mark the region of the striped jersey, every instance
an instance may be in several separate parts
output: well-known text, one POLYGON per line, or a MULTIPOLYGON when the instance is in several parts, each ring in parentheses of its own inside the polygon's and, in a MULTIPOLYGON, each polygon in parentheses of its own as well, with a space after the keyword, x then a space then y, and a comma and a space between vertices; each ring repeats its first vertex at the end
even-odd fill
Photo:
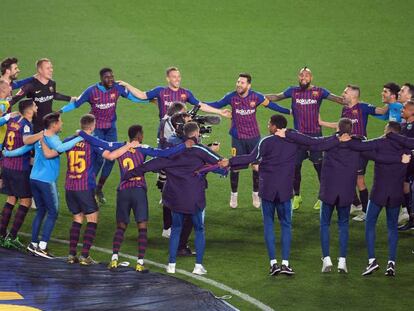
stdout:
POLYGON ((239 139, 251 139, 260 137, 260 132, 256 116, 257 107, 260 105, 267 107, 271 104, 277 108, 271 108, 280 112, 290 114, 289 110, 272 103, 261 94, 250 89, 246 97, 241 96, 235 91, 227 94, 220 100, 216 102, 209 102, 208 105, 217 108, 221 108, 225 106, 230 105, 232 109, 232 119, 231 127, 229 132, 232 137, 239 139))
POLYGON ((323 88, 313 86, 307 89, 297 86, 295 87, 290 87, 283 92, 284 96, 292 99, 291 104, 292 111, 294 122, 294 128, 300 132, 306 134, 317 134, 321 133, 321 128, 319 124, 319 113, 322 100, 326 98, 330 95, 329 91, 323 88))
MULTIPOLYGON (((24 136, 33 134, 33 128, 31 122, 24 118, 18 116, 13 118, 8 121, 7 126, 6 137, 4 143, 4 148, 9 151, 17 149, 24 146, 23 139, 24 136)), ((20 156, 14 157, 4 157, 3 162, 3 167, 9 169, 21 171, 30 170, 30 151, 20 156)))
POLYGON ((375 115, 375 111, 376 107, 372 105, 364 103, 358 103, 352 107, 346 106, 343 107, 341 117, 343 118, 347 118, 351 119, 352 123, 352 134, 367 137, 367 131, 368 115, 375 115))
MULTIPOLYGON (((67 169, 65 186, 65 190, 76 191, 92 190, 96 188, 96 179, 94 167, 94 163, 96 163, 98 157, 101 157, 104 149, 92 145, 86 141, 79 142, 72 148, 66 152, 67 156, 67 169)), ((70 140, 74 137, 70 137, 64 141, 70 140)))
POLYGON ((100 129, 104 129, 111 128, 116 120, 117 119, 116 110, 117 103, 120 96, 127 98, 129 93, 126 89, 118 84, 114 84, 112 88, 107 89, 99 83, 93 85, 88 88, 83 92, 75 103, 75 106, 78 107, 87 102, 90 104, 91 108, 90 113, 94 115, 96 119, 96 128, 100 129))
POLYGON ((138 187, 146 188, 146 184, 145 180, 144 175, 130 178, 127 180, 123 180, 125 173, 139 167, 145 162, 146 156, 155 157, 168 157, 183 151, 186 147, 184 143, 179 144, 179 145, 165 149, 152 148, 147 145, 142 145, 136 148, 132 148, 120 157, 117 160, 119 165, 120 171, 120 177, 121 181, 118 189, 121 190, 138 187))
POLYGON ((158 87, 146 92, 147 100, 157 99, 158 106, 159 112, 159 119, 161 120, 165 115, 167 111, 169 106, 174 102, 180 102, 184 104, 189 103, 193 105, 198 105, 200 101, 194 97, 191 91, 183 88, 179 88, 179 89, 175 91, 168 87, 158 87))

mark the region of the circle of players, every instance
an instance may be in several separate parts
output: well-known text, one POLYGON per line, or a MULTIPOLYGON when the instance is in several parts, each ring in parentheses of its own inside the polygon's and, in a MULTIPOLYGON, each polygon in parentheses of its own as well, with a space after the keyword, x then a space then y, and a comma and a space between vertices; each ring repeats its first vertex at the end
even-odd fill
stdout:
POLYGON ((17 58, 6 58, 1 62, 0 107, 3 115, 0 119, 0 139, 2 143, 2 192, 8 196, 1 215, 0 241, 1 247, 23 249, 39 257, 55 258, 47 248, 59 211, 57 183, 60 167, 59 158, 62 153, 67 153, 67 169, 65 187, 66 203, 73 216, 69 237, 70 242, 67 263, 89 265, 97 263, 88 255, 96 234, 98 219, 98 202, 104 205, 106 201, 102 189, 116 159, 121 172, 116 201, 116 230, 113 237, 113 252, 109 268, 116 269, 120 264, 118 255, 132 211, 137 225, 137 272, 147 272, 144 262, 147 240, 148 202, 144 174, 151 171, 159 173, 157 184, 162 193, 164 228, 161 236, 169 238, 169 259, 166 272, 175 274, 176 256, 196 256, 196 262, 193 273, 200 275, 207 273, 202 263, 205 246, 204 225, 206 174, 210 172, 230 176, 231 187, 230 206, 234 210, 238 205, 238 170, 252 167, 252 206, 262 209, 265 242, 270 262, 270 275, 294 275, 294 271, 289 263, 292 211, 301 207, 300 187, 302 162, 307 158, 312 162, 320 182, 319 199, 313 209, 320 209, 320 236, 322 252, 322 272, 330 272, 333 268, 329 247, 329 228, 335 207, 338 215, 340 253, 337 266, 338 272, 348 273, 346 261, 350 214, 357 221, 365 221, 368 264, 361 274, 368 275, 380 269, 375 254, 375 227, 382 206, 386 210, 389 250, 385 276, 394 276, 398 236, 398 230, 414 229, 411 193, 411 183, 414 172, 410 154, 414 146, 414 85, 407 83, 400 87, 395 83, 384 84, 382 92, 383 107, 377 107, 360 101, 360 87, 348 84, 340 97, 312 84, 313 74, 307 66, 298 71, 298 86, 293 86, 280 93, 264 95, 251 89, 252 77, 245 72, 238 75, 235 89, 216 102, 201 102, 188 90, 181 87, 181 74, 177 67, 166 69, 167 86, 160 86, 145 92, 122 81, 116 81, 112 70, 104 67, 99 73, 100 81, 90 86, 78 98, 57 93, 56 82, 52 80, 53 66, 49 58, 36 61, 36 75, 17 81, 19 71, 17 58), (143 144, 144 131, 141 125, 135 124, 128 128, 129 143, 117 142, 116 108, 120 95, 134 103, 146 104, 152 101, 158 105, 160 124, 158 134, 159 148, 152 148, 143 144), (227 159, 218 155, 219 143, 206 146, 201 143, 199 126, 186 111, 186 103, 198 106, 201 110, 231 119, 232 158, 227 159), (80 119, 80 131, 62 141, 58 135, 63 125, 62 116, 88 102, 92 110, 80 119), (268 122, 268 135, 261 139, 255 112, 259 106, 293 116, 293 129, 287 129, 287 119, 280 114, 272 115, 268 122), (320 117, 319 111, 323 99, 343 105, 339 122, 327 122, 320 117), (33 204, 37 210, 32 225, 32 239, 27 247, 20 242, 18 232, 29 209, 33 204), (369 115, 387 122, 382 137, 366 140, 369 115), (364 177, 368 160, 375 161, 373 187, 369 198, 364 177), (281 228, 281 264, 276 260, 274 222, 276 212, 281 228), (77 249, 82 225, 87 220, 80 257, 77 249), (52 109, 53 100, 68 101, 66 105, 56 113, 52 109), (322 138, 321 126, 337 129, 336 134, 322 138), (193 227, 195 232, 195 254, 187 245, 193 227), (291 98, 291 109, 286 109, 275 102, 291 98), (18 202, 18 207, 11 222, 13 208, 18 202), (13 105, 18 105, 18 112, 10 112, 13 105), (20 89, 14 96, 12 89, 20 89))

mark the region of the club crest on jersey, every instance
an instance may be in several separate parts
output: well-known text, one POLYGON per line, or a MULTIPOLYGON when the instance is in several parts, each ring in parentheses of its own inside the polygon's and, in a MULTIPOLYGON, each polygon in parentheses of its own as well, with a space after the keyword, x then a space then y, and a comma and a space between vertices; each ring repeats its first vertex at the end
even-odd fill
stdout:
POLYGON ((182 101, 186 101, 187 97, 186 94, 181 94, 180 98, 181 98, 182 101))
POLYGON ((358 114, 358 110, 352 110, 352 113, 353 115, 357 115, 358 114))
POLYGON ((50 92, 54 92, 54 88, 51 86, 50 85, 49 90, 50 92))
POLYGON ((117 94, 111 93, 110 96, 111 99, 115 99, 116 95, 117 94))
POLYGON ((250 105, 250 107, 254 108, 256 106, 256 102, 252 101, 251 101, 249 105, 250 105))
POLYGON ((314 97, 318 97, 319 95, 319 91, 312 91, 312 96, 314 97))

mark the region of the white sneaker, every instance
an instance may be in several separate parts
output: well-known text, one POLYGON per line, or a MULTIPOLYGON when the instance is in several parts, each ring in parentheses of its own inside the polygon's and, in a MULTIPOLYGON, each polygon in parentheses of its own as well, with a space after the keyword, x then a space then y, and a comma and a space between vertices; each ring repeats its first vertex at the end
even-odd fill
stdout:
POLYGON ((207 270, 200 264, 195 264, 194 270, 192 272, 193 274, 202 275, 207 274, 207 270))
POLYGON ((163 229, 162 233, 162 237, 168 239, 170 238, 171 232, 171 228, 167 229, 163 229))
POLYGON ((362 206, 361 204, 357 206, 356 207, 353 203, 351 206, 350 213, 350 215, 355 216, 356 216, 362 212, 362 206))
POLYGON ((322 259, 323 263, 323 264, 321 272, 324 273, 331 272, 332 266, 333 266, 330 256, 327 256, 322 259))
POLYGON ((175 270, 176 264, 174 263, 170 263, 167 265, 166 272, 171 274, 175 274, 175 270))
POLYGON ((258 192, 252 192, 252 203, 255 208, 260 208, 261 204, 261 200, 259 196, 258 192))
POLYGON ((346 262, 346 258, 342 257, 338 258, 338 272, 341 273, 348 273, 346 262))
POLYGON ((409 218, 409 214, 408 213, 407 208, 402 208, 400 211, 398 219, 398 224, 401 225, 402 225, 408 222, 409 218))
POLYGON ((366 220, 366 213, 362 211, 360 211, 362 212, 358 215, 352 218, 355 221, 362 222, 366 220))
POLYGON ((235 208, 237 208, 238 204, 238 194, 237 192, 235 193, 232 192, 231 194, 230 203, 230 207, 234 209, 235 208))

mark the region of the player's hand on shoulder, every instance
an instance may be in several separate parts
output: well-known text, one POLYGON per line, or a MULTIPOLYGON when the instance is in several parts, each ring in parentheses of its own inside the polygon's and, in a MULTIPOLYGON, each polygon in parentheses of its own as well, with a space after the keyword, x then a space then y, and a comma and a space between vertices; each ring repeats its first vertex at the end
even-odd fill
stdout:
POLYGON ((191 139, 187 139, 185 142, 185 143, 186 148, 191 148, 195 143, 195 141, 191 139))
POLYGON ((226 158, 221 159, 223 160, 218 161, 218 164, 220 168, 224 168, 229 166, 229 160, 226 158))
POLYGON ((12 112, 8 115, 10 115, 10 118, 14 118, 21 115, 20 114, 18 111, 13 111, 15 112, 12 112))
POLYGON ((405 164, 408 164, 411 160, 411 155, 409 154, 404 154, 403 153, 401 162, 405 164))
POLYGON ((130 85, 126 82, 121 80, 118 80, 115 82, 121 86, 127 87, 130 85))
POLYGON ((139 141, 133 141, 128 143, 127 143, 129 148, 136 148, 142 145, 140 143, 139 141))
POLYGON ((349 134, 345 133, 344 133, 340 136, 339 137, 339 141, 342 142, 346 142, 351 140, 351 136, 349 134))

